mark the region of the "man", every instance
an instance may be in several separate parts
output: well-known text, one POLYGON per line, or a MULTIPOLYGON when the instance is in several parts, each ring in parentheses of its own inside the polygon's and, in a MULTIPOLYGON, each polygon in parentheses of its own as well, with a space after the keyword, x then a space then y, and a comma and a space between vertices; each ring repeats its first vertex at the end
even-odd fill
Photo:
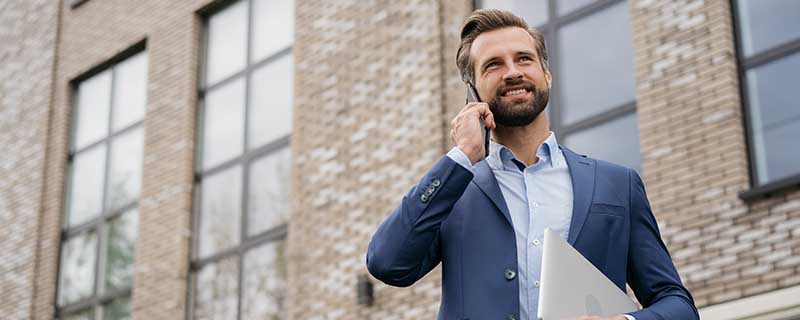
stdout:
MULTIPOLYGON (((473 85, 486 103, 468 103, 452 121, 451 137, 456 146, 430 169, 374 234, 368 250, 367 265, 371 274, 389 285, 410 286, 442 261, 443 283, 439 319, 536 319, 544 228, 553 229, 578 250, 622 290, 629 283, 644 309, 629 314, 606 318, 616 320, 699 319, 690 294, 682 284, 660 235, 640 178, 634 170, 577 154, 559 145, 542 112, 548 103, 552 79, 547 62, 547 51, 541 33, 530 29, 522 19, 508 12, 496 10, 477 10, 467 20, 462 30, 457 64, 465 82, 473 85), (485 158, 481 119, 493 132, 490 154, 485 158)), ((585 317, 581 319, 603 319, 598 317, 585 317)))

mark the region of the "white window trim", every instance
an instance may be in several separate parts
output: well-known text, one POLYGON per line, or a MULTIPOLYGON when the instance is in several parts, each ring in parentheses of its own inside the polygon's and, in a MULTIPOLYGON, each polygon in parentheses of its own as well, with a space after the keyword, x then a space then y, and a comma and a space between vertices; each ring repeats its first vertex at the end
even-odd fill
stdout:
POLYGON ((790 317, 800 315, 800 285, 788 288, 774 291, 733 301, 706 307, 699 310, 701 319, 706 320, 737 320, 741 319, 758 320, 779 320, 790 319, 790 317))

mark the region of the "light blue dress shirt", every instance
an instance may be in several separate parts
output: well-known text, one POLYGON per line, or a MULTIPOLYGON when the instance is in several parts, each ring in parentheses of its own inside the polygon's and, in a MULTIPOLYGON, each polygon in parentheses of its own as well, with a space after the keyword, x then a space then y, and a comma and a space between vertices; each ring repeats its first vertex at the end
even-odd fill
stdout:
MULTIPOLYGON (((543 246, 544 229, 549 228, 559 234, 563 240, 567 240, 571 221, 573 205, 573 189, 567 162, 558 146, 554 133, 552 132, 537 151, 538 162, 528 167, 518 159, 509 148, 492 141, 490 145, 490 153, 486 160, 498 183, 511 216, 515 233, 518 262, 518 271, 521 320, 536 319, 537 315, 543 246)), ((459 148, 455 147, 448 152, 447 156, 472 172, 475 170, 467 156, 459 148)), ((631 315, 622 315, 631 320, 636 320, 631 315)))
MULTIPOLYGON (((516 239, 520 304, 521 308, 520 313, 521 319, 535 319, 537 314, 544 232, 545 228, 550 228, 566 240, 569 232, 573 203, 573 190, 567 163, 556 141, 555 135, 551 132, 549 136, 537 150, 538 162, 527 167, 507 147, 491 141, 489 157, 485 160, 493 172, 506 202, 511 216, 516 239)), ((455 146, 447 155, 465 168, 475 172, 467 156, 455 146)))

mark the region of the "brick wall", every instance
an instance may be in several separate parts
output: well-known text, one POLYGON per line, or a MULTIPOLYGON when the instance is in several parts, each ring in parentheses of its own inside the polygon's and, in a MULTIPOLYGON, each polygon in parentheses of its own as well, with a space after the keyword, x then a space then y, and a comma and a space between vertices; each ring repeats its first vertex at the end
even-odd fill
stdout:
POLYGON ((332 319, 429 319, 434 317, 438 309, 440 274, 438 268, 412 287, 400 289, 378 284, 375 289, 376 305, 366 309, 356 304, 356 283, 358 274, 366 274, 365 257, 368 242, 378 225, 393 209, 401 198, 445 151, 450 114, 463 106, 464 92, 454 67, 455 45, 462 20, 470 9, 469 1, 300 1, 297 10, 297 35, 295 49, 296 72, 295 129, 292 140, 295 163, 294 207, 289 239, 289 309, 291 318, 332 319))
POLYGON ((44 166, 46 162, 45 148, 53 72, 57 24, 57 6, 54 1, 34 0, 28 1, 0 1, 0 313, 4 319, 29 319, 33 301, 36 248, 36 237, 40 225, 44 166))
POLYGON ((660 223, 661 230, 684 281, 692 292, 699 307, 800 284, 800 202, 800 191, 790 191, 771 198, 747 203, 739 199, 738 193, 749 188, 748 164, 737 71, 734 36, 730 3, 724 0, 666 1, 639 0, 631 3, 637 82, 637 99, 644 177, 653 209, 660 223))
POLYGON ((47 148, 48 159, 43 197, 44 216, 38 250, 40 267, 37 271, 34 319, 51 319, 53 312, 59 241, 59 229, 64 190, 71 93, 69 81, 116 56, 146 38, 149 58, 148 91, 142 185, 139 215, 139 231, 134 270, 133 313, 135 319, 162 319, 167 315, 181 315, 185 309, 189 250, 191 194, 192 190, 197 62, 200 26, 194 12, 210 1, 148 1, 104 0, 89 1, 74 9, 63 6, 62 18, 51 125, 47 148))

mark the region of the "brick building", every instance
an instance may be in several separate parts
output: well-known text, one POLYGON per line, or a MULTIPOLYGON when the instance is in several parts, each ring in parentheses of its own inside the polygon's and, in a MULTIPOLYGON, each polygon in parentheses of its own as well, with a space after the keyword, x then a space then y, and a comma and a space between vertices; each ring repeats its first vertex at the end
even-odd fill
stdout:
POLYGON ((410 186, 450 147, 448 122, 463 105, 464 93, 454 62, 460 24, 474 7, 510 8, 546 33, 555 83, 548 114, 559 141, 581 152, 636 168, 644 178, 655 215, 672 256, 704 319, 800 319, 800 165, 793 159, 800 155, 800 97, 795 85, 800 81, 800 8, 796 1, 715 0, 363 1, 171 0, 6 0, 0 2, 0 313, 3 319, 280 319, 432 319, 438 308, 440 274, 437 269, 410 288, 391 288, 366 277, 364 257, 369 237, 410 186), (374 284, 373 304, 360 304, 357 287, 366 281, 374 284))

